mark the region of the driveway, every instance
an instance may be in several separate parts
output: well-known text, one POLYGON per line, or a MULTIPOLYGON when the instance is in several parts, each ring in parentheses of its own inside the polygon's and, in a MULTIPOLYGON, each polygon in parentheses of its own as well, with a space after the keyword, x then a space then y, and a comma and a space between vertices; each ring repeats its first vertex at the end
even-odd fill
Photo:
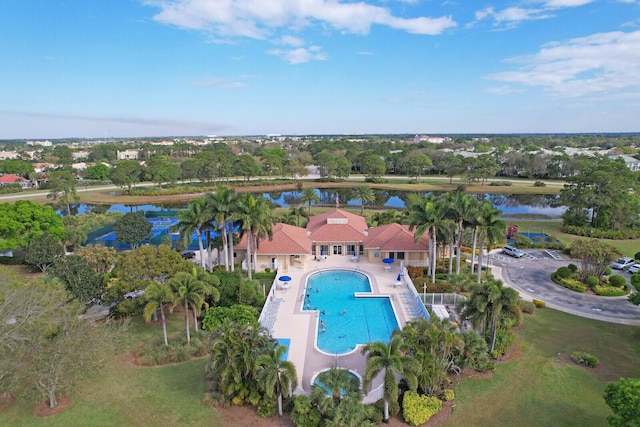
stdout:
MULTIPOLYGON (((548 307, 580 316, 610 322, 640 326, 640 306, 636 306, 627 301, 627 297, 602 297, 574 292, 555 284, 548 276, 559 267, 568 265, 571 261, 556 259, 544 250, 526 250, 527 255, 521 259, 517 259, 497 253, 491 255, 491 263, 494 267, 494 274, 508 285, 518 290, 524 299, 536 299, 544 301, 548 307)), ((614 270, 614 274, 619 273, 629 279, 629 273, 614 270)))

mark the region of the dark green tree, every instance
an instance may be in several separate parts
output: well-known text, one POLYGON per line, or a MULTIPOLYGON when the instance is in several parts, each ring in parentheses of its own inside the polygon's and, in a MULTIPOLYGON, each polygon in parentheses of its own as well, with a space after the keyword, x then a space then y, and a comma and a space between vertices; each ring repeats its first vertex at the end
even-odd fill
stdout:
POLYGON ((152 181, 157 183, 159 188, 162 189, 162 183, 164 182, 175 183, 180 177, 180 168, 178 164, 170 161, 167 156, 156 154, 152 154, 146 162, 146 174, 152 181))
POLYGON ((60 240, 50 234, 46 233, 41 236, 30 243, 27 249, 25 260, 25 262, 38 268, 44 273, 50 265, 51 265, 57 260, 64 257, 64 251, 60 240))
POLYGON ((124 215, 113 224, 113 229, 116 234, 117 239, 121 242, 130 244, 132 248, 136 247, 149 236, 152 226, 141 212, 136 212, 132 213, 128 213, 124 215))
POLYGON ((46 233, 50 234, 59 240, 65 238, 65 229, 61 218, 54 210, 51 206, 45 206, 26 200, 17 200, 15 204, 5 203, 0 203, 0 251, 8 249, 26 248, 33 241, 46 233))
POLYGON ((89 264, 81 257, 77 255, 70 255, 65 257, 59 258, 49 267, 49 273, 58 278, 65 286, 68 292, 72 295, 79 301, 86 305, 97 302, 102 300, 104 289, 101 275, 95 273, 89 264))
POLYGON ((115 165, 115 166, 111 171, 111 181, 116 185, 120 187, 126 187, 129 194, 131 193, 132 186, 140 182, 142 173, 142 168, 136 160, 124 160, 115 165))
POLYGON ((109 180, 111 173, 111 168, 105 164, 98 161, 94 166, 88 166, 86 170, 87 178, 96 180, 105 181, 109 180))
POLYGON ((76 190, 77 182, 72 170, 70 168, 66 169, 59 169, 54 171, 49 174, 49 181, 50 191, 46 198, 51 198, 57 205, 59 209, 65 209, 67 215, 71 216, 71 210, 70 205, 79 201, 76 190))
POLYGON ((386 166, 383 158, 378 155, 374 154, 370 154, 363 158, 361 166, 361 171, 365 176, 367 180, 372 181, 376 180, 382 176, 386 173, 386 166))

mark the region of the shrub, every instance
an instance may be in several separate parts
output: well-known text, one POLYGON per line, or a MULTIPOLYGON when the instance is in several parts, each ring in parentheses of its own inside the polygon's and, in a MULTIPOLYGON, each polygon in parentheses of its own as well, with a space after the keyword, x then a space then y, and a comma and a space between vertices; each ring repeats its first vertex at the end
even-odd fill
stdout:
POLYGON ((259 402, 256 414, 263 418, 267 418, 275 416, 277 408, 275 402, 271 399, 264 399, 259 402))
POLYGON ((492 181, 491 183, 490 181, 490 186, 511 186, 513 182, 509 181, 492 181))
POLYGON ((640 286, 640 273, 635 273, 630 276, 631 283, 637 290, 640 286))
POLYGON ((578 266, 576 264, 572 263, 569 263, 567 267, 571 272, 572 273, 576 273, 578 270, 578 266))
POLYGON ((617 274, 609 277, 609 284, 614 287, 622 288, 626 286, 627 283, 626 278, 619 274, 617 274))
POLYGON ((535 181, 534 183, 534 187, 546 187, 546 183, 545 183, 541 181, 535 181))
POLYGON ((611 268, 607 268, 604 273, 604 275, 607 275, 608 276, 612 274, 612 272, 611 268))
POLYGON ((439 412, 442 406, 442 402, 435 397, 431 397, 424 395, 419 395, 415 392, 409 391, 405 393, 403 401, 403 415, 406 422, 411 425, 414 426, 426 423, 432 416, 439 412))
POLYGON ((546 306, 545 302, 540 300, 534 299, 532 300, 533 304, 538 308, 544 308, 546 306))
POLYGON ((583 293, 586 291, 586 287, 584 284, 577 280, 572 279, 568 278, 570 279, 561 279, 561 280, 559 284, 564 287, 577 292, 583 293))
POLYGON ((533 242, 532 243, 531 239, 526 236, 519 234, 517 234, 513 239, 516 247, 520 249, 526 248, 530 248, 531 247, 533 242))
POLYGON ((635 305, 640 305, 640 293, 636 292, 637 293, 634 293, 628 297, 629 302, 630 302, 635 305))
POLYGON ((455 393, 453 389, 445 389, 443 393, 443 400, 447 402, 449 402, 455 399, 455 393))
POLYGON ((556 274, 560 279, 563 279, 571 277, 572 273, 571 269, 567 267, 561 267, 557 269, 556 274))
POLYGON ((624 288, 609 286, 596 286, 593 290, 597 295, 602 296, 608 296, 612 297, 619 296, 625 296, 628 292, 625 286, 624 288))
POLYGON ((588 353, 580 351, 576 351, 571 354, 571 358, 575 363, 583 365, 588 367, 595 368, 599 362, 598 358, 588 353))
MULTIPOLYGON (((494 347, 494 351, 491 353, 491 357, 495 359, 499 358, 506 353, 515 340, 515 334, 511 331, 499 329, 496 332, 496 338, 494 347)), ((488 330, 488 336, 490 333, 488 330)))
POLYGON ((598 277, 594 276, 590 276, 586 278, 586 283, 590 288, 594 288, 600 284, 600 281, 598 277))
POLYGON ((520 310, 524 313, 532 314, 535 310, 535 305, 533 302, 524 300, 520 300, 519 303, 520 310))
POLYGON ((318 409, 313 405, 309 396, 303 395, 295 395, 293 398, 293 407, 291 413, 291 419, 297 427, 314 427, 319 426, 322 419, 322 417, 318 409))

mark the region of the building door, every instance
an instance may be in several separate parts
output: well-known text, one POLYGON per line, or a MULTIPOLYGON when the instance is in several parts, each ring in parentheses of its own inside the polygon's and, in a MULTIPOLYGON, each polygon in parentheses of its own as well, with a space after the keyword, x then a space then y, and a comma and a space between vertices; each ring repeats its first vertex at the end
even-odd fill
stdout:
POLYGON ((333 248, 333 254, 336 255, 341 255, 342 253, 342 246, 340 245, 334 245, 333 248))

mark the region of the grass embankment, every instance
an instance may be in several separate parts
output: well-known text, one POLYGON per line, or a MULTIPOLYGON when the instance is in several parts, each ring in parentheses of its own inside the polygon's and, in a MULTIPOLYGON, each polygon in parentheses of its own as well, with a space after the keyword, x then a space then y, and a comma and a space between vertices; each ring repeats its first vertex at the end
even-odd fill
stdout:
POLYGON ((601 322, 578 317, 548 309, 539 310, 534 317, 526 317, 523 325, 518 332, 517 346, 521 352, 520 360, 499 364, 493 377, 489 379, 469 379, 456 384, 456 404, 454 412, 445 423, 445 427, 510 425, 517 426, 586 426, 607 425, 606 417, 612 414, 603 398, 606 383, 622 377, 640 377, 640 328, 601 322), (597 356, 600 361, 599 367, 595 369, 580 367, 569 360, 569 354, 577 350, 582 350, 597 356))

